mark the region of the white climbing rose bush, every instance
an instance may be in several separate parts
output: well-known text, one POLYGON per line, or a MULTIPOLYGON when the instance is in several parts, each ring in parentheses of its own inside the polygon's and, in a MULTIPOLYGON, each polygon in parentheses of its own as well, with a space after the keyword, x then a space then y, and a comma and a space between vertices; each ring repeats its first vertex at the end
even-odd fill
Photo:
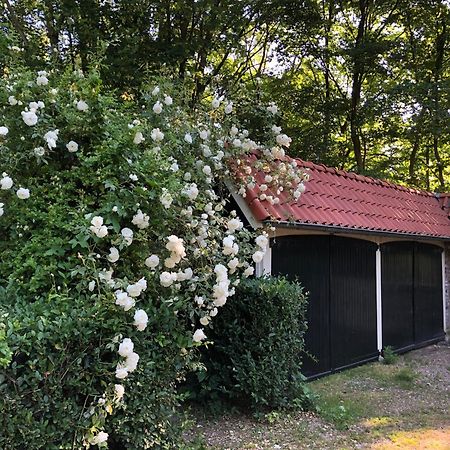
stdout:
POLYGON ((177 445, 180 424, 172 419, 179 403, 176 386, 195 361, 197 346, 208 340, 208 328, 226 301, 230 301, 240 280, 253 274, 255 262, 261 262, 268 245, 266 232, 252 233, 230 207, 224 181, 229 180, 243 194, 257 184, 247 154, 259 152, 258 169, 263 171, 267 185, 259 197, 277 205, 283 190, 294 198, 307 178, 290 160, 280 162, 290 141, 278 128, 266 145, 253 141, 246 130, 241 130, 232 112, 239 104, 213 98, 193 112, 184 103, 181 86, 175 89, 166 82, 150 85, 136 101, 126 94, 119 101, 103 89, 96 73, 16 72, 1 80, 0 99, 0 286, 0 315, 9 364, 3 363, 5 376, 0 376, 2 410, 0 448, 11 448, 18 443, 30 449, 99 447, 170 448, 177 445))

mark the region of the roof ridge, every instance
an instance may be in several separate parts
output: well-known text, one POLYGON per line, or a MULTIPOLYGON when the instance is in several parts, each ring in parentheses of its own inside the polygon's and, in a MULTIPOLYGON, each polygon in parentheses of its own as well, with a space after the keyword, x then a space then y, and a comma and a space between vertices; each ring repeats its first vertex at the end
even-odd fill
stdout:
MULTIPOLYGON (((355 172, 348 171, 316 163, 309 161, 305 161, 299 158, 290 158, 291 159, 295 159, 302 167, 329 173, 346 178, 358 180, 370 184, 381 185, 398 190, 418 194, 425 196, 435 196, 434 193, 419 189, 404 186, 385 180, 367 176, 359 174, 355 172)), ((439 194, 441 195, 450 197, 450 193, 448 194, 439 194)))

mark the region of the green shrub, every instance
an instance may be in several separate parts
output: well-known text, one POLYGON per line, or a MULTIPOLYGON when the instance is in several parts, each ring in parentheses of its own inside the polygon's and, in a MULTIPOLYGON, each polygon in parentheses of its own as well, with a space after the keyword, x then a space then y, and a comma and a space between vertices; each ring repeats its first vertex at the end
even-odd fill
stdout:
POLYGON ((305 316, 307 303, 303 288, 297 283, 288 281, 284 278, 258 278, 244 281, 236 288, 236 296, 228 302, 215 322, 211 335, 214 344, 208 352, 204 352, 206 371, 199 374, 200 379, 204 378, 202 392, 203 397, 212 398, 219 393, 228 398, 242 398, 256 410, 265 407, 282 407, 297 406, 306 400, 308 390, 304 387, 304 378, 301 374, 301 361, 304 348, 304 334, 307 328, 305 316))
POLYGON ((383 363, 387 365, 391 365, 396 363, 398 359, 398 355, 395 352, 394 348, 391 346, 385 346, 382 353, 383 359, 383 363))
MULTIPOLYGON (((184 337, 174 335, 177 318, 162 305, 154 307, 153 311, 159 320, 151 320, 152 338, 140 343, 146 347, 141 353, 142 363, 136 371, 137 382, 128 384, 123 401, 114 396, 107 382, 113 375, 111 364, 115 357, 117 318, 111 309, 96 301, 89 302, 85 297, 71 298, 63 294, 55 293, 30 303, 20 300, 15 302, 4 319, 8 344, 13 353, 12 364, 0 373, 1 410, 0 421, 0 449, 50 449, 83 448, 84 430, 102 423, 101 413, 91 405, 104 403, 103 414, 115 413, 109 418, 109 448, 152 448, 176 448, 181 428, 174 419, 178 402, 174 381, 180 376, 180 368, 186 364, 179 350, 179 343, 184 337), (170 331, 172 338, 161 342, 170 331)), ((138 341, 138 337, 131 334, 132 338, 138 341)))

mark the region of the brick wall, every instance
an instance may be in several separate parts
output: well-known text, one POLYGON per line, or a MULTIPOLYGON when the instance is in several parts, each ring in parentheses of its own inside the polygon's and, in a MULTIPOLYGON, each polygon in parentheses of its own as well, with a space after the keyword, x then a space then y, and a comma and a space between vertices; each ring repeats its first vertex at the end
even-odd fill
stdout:
POLYGON ((450 339, 450 244, 447 244, 445 251, 445 284, 446 306, 446 315, 447 339, 450 339))

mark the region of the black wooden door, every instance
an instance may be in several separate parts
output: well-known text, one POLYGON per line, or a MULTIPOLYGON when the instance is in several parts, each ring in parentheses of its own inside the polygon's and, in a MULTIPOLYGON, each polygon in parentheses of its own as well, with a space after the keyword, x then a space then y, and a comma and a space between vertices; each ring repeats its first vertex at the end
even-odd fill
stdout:
POLYGON ((391 346, 397 350, 406 349, 414 345, 414 333, 413 288, 413 245, 408 242, 393 242, 382 245, 382 314, 383 346, 391 346))
POLYGON ((286 275, 290 280, 298 279, 309 293, 308 310, 307 309, 308 330, 305 336, 305 345, 307 350, 317 361, 305 355, 302 364, 302 373, 306 376, 330 372, 330 342, 329 311, 329 236, 300 236, 292 237, 278 237, 274 242, 272 248, 272 275, 286 275))
POLYGON ((382 245, 382 310, 383 332, 383 346, 393 346, 396 350, 403 351, 441 339, 444 335, 443 326, 441 248, 428 244, 409 242, 391 242, 382 245))
POLYGON ((414 253, 414 312, 415 344, 423 344, 429 341, 433 341, 444 337, 443 325, 442 266, 442 252, 441 248, 430 245, 416 243, 414 253))
POLYGON ((330 266, 330 320, 332 341, 331 346, 331 365, 333 369, 337 369, 352 365, 378 356, 377 343, 376 279, 376 253, 377 245, 367 241, 338 237, 333 237, 331 241, 330 266))
POLYGON ((366 241, 328 236, 289 236, 277 238, 272 244, 272 275, 284 274, 293 279, 297 278, 309 292, 308 313, 308 330, 305 337, 306 350, 315 357, 316 361, 304 355, 302 371, 308 377, 320 375, 373 358, 378 356, 376 337, 376 292, 375 257, 376 245, 366 241))

